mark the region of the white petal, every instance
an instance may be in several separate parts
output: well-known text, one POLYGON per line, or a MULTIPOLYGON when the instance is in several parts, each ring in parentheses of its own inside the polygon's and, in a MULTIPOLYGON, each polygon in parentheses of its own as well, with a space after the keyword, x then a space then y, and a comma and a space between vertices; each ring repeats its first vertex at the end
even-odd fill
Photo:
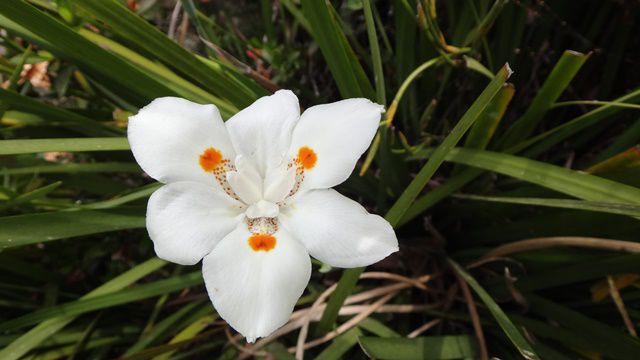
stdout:
POLYGON ((276 239, 275 247, 269 251, 254 251, 248 241, 251 235, 244 225, 240 226, 220 242, 212 252, 203 259, 203 275, 208 293, 215 308, 221 317, 251 342, 260 337, 265 337, 287 322, 297 301, 304 291, 309 280, 311 271, 311 265, 309 257, 303 246, 282 230, 273 235, 276 239))
POLYGON ((309 189, 330 188, 343 182, 349 177, 362 153, 368 148, 376 132, 384 108, 366 99, 359 98, 344 100, 329 104, 320 105, 309 108, 302 115, 293 132, 290 156, 295 158, 301 148, 306 147, 312 150, 318 158, 312 168, 305 170, 305 179, 302 186, 309 189))
POLYGON ((283 163, 276 168, 269 169, 264 180, 264 198, 272 202, 277 203, 283 200, 290 192, 295 182, 296 171, 295 167, 288 167, 287 163, 283 163))
POLYGON ((129 118, 128 133, 128 139, 133 153, 137 161, 145 172, 155 179, 165 183, 180 181, 197 181, 209 184, 215 184, 215 179, 211 173, 204 170, 200 164, 200 156, 209 148, 213 148, 221 152, 224 158, 233 160, 235 156, 233 147, 224 124, 217 108, 213 105, 201 105, 179 98, 171 97, 157 98, 148 105, 141 109, 138 114, 129 118))
POLYGON ((312 190, 303 194, 296 198, 291 206, 282 208, 279 217, 284 227, 298 240, 304 243, 310 255, 332 266, 345 268, 366 266, 379 261, 398 250, 398 244, 396 236, 390 224, 384 219, 377 215, 369 214, 361 205, 331 189, 312 190))
POLYGON ((277 166, 285 156, 289 148, 292 130, 299 118, 299 106, 297 97, 289 90, 281 90, 270 96, 266 96, 261 98, 229 119, 226 125, 237 153, 253 158, 256 163, 261 174, 265 174, 268 167, 277 166))
POLYGON ((243 219, 243 206, 224 193, 215 190, 212 186, 194 182, 176 182, 162 187, 153 193, 148 201, 146 223, 149 234, 154 243, 155 251, 158 257, 178 264, 189 265, 195 264, 212 250, 217 243, 234 229, 243 219))
POLYGON ((239 155, 241 156, 236 157, 236 164, 237 171, 231 171, 226 173, 226 177, 227 181, 237 196, 246 204, 252 204, 258 201, 262 198, 262 188, 263 183, 262 178, 258 172, 253 161, 245 156, 239 155))
POLYGON ((269 218, 273 218, 278 216, 279 212, 279 206, 274 203, 265 200, 261 200, 248 207, 245 212, 246 217, 253 219, 262 217, 269 218))
POLYGON ((257 166, 253 160, 243 155, 238 155, 235 160, 235 164, 237 171, 247 177, 249 181, 254 183, 262 190, 262 177, 258 171, 257 166))

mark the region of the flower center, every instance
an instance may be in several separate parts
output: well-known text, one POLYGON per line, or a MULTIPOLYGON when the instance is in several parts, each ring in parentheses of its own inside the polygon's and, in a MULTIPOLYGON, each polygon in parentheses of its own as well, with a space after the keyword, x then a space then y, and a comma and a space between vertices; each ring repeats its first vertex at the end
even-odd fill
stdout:
POLYGON ((248 238, 248 244, 255 252, 262 251, 268 252, 276 247, 276 239, 274 235, 278 230, 278 218, 280 207, 286 204, 287 199, 298 192, 304 180, 305 172, 315 168, 318 158, 314 150, 306 145, 298 149, 297 156, 289 162, 283 162, 279 166, 267 169, 265 174, 259 172, 258 168, 252 159, 243 155, 237 156, 233 164, 226 158, 220 150, 212 147, 205 149, 199 157, 199 164, 204 171, 214 174, 216 180, 225 192, 231 197, 247 206, 245 212, 245 222, 249 231, 252 235, 248 238))

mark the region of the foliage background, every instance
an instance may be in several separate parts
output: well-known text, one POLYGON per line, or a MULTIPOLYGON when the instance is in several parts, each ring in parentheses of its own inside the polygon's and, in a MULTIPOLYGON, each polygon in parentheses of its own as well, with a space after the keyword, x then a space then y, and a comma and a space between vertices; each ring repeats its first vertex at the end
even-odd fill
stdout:
POLYGON ((638 219, 640 215, 639 84, 639 5, 636 1, 430 0, 359 1, 287 0, 237 1, 83 0, 5 0, 0 2, 0 114, 0 250, 0 359, 118 358, 148 359, 264 357, 351 358, 463 358, 636 359, 640 354, 636 331, 640 315, 638 219), (127 117, 154 98, 169 95, 217 105, 225 118, 276 88, 293 88, 304 107, 350 97, 367 97, 388 107, 372 149, 340 191, 386 217, 396 227, 402 251, 367 269, 339 270, 315 262, 312 280, 298 307, 302 315, 276 336, 250 347, 232 334, 208 302, 198 267, 179 267, 156 259, 144 227, 145 200, 158 187, 135 165, 125 138, 127 117), (505 62, 516 72, 510 77, 505 62))

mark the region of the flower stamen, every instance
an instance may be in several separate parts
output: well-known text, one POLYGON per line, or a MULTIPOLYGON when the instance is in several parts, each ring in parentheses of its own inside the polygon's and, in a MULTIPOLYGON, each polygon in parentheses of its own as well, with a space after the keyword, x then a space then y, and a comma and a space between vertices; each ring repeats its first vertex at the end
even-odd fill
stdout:
POLYGON ((225 174, 230 171, 235 171, 235 167, 229 160, 224 158, 221 151, 213 147, 209 147, 203 151, 203 152, 199 157, 199 163, 202 169, 206 172, 213 173, 218 183, 225 192, 231 197, 236 200, 241 201, 238 195, 233 191, 226 178, 225 174))
POLYGON ((304 147, 299 148, 297 157, 288 163, 288 168, 295 167, 295 180, 294 184, 287 197, 291 197, 300 189, 301 185, 304 180, 305 176, 305 171, 310 170, 314 167, 317 161, 317 156, 314 150, 307 146, 302 146, 304 147))

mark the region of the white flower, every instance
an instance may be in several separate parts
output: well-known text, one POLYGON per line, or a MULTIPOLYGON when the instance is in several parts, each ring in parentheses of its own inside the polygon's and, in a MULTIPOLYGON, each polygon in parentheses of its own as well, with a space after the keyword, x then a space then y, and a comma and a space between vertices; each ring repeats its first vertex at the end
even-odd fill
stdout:
POLYGON ((368 214, 362 206, 331 189, 348 178, 361 154, 370 146, 384 108, 365 99, 350 99, 309 108, 301 116, 297 98, 291 91, 279 91, 271 96, 263 97, 224 123, 214 105, 197 105, 184 99, 168 97, 157 99, 129 119, 128 137, 134 157, 147 174, 166 185, 153 193, 148 203, 147 228, 159 257, 178 264, 191 265, 203 260, 203 277, 212 302, 221 317, 251 342, 268 335, 287 322, 310 277, 311 267, 309 255, 335 267, 359 267, 377 262, 398 249, 396 236, 390 224, 380 216, 368 214))

